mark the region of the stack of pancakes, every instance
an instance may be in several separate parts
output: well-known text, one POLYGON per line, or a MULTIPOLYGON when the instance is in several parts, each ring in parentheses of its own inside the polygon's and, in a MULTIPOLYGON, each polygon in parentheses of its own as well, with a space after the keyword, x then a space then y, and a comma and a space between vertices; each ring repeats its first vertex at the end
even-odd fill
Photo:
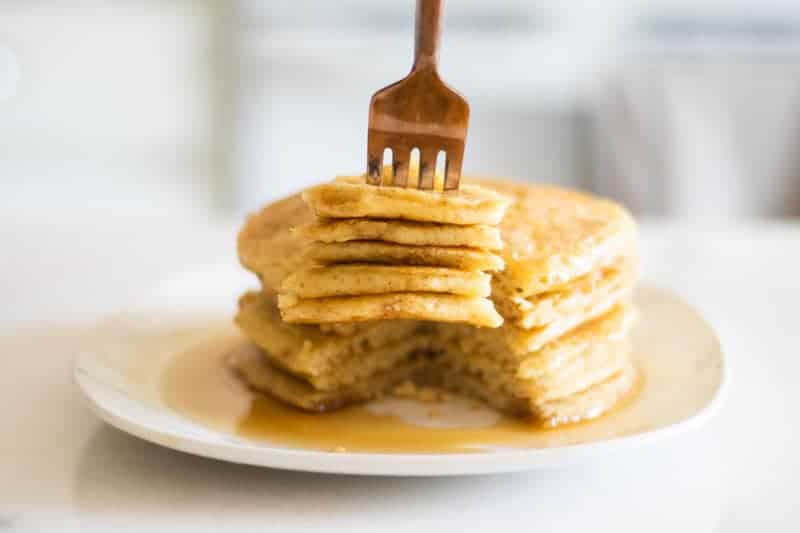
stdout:
POLYGON ((377 397, 415 374, 426 362, 429 346, 430 332, 423 329, 420 322, 405 320, 379 321, 348 324, 303 325, 286 323, 282 320, 278 309, 276 296, 268 287, 261 291, 247 293, 240 298, 236 322, 245 334, 260 350, 237 351, 232 362, 252 387, 305 410, 323 412, 349 404, 377 397))
POLYGON ((632 324, 631 292, 638 278, 637 232, 634 221, 626 211, 616 204, 580 193, 555 187, 495 183, 494 187, 516 199, 501 225, 507 269, 494 275, 492 298, 507 321, 500 329, 476 333, 468 328, 451 327, 441 331, 439 364, 450 388, 465 391, 504 411, 534 416, 554 424, 589 418, 608 410, 630 389, 635 379, 627 334, 632 324))
POLYGON ((240 353, 234 364, 252 387, 306 410, 322 411, 380 396, 407 379, 432 381, 482 400, 503 411, 554 424, 596 417, 611 408, 636 382, 627 337, 633 314, 629 298, 638 274, 635 225, 629 214, 615 203, 554 187, 487 181, 468 181, 457 195, 374 187, 364 191, 363 178, 353 178, 306 190, 306 204, 298 194, 271 205, 249 218, 238 240, 240 261, 262 280, 262 290, 242 296, 236 322, 258 349, 240 353), (484 301, 486 270, 491 272, 491 300, 505 320, 499 328, 496 320, 476 307, 464 312, 463 301, 484 301), (410 281, 396 274, 410 268, 432 269, 426 280, 410 281), (361 305, 375 296, 392 299, 382 306, 361 305), (420 295, 429 300, 454 303, 416 305, 414 298, 420 295), (457 210, 442 207, 441 198, 462 203, 457 210), (455 271, 450 277, 437 275, 439 270, 455 271), (513 199, 507 210, 501 198, 513 199), (485 195, 486 188, 500 194, 485 195))
POLYGON ((497 227, 509 203, 508 199, 488 189, 466 184, 457 194, 392 187, 377 187, 366 185, 362 179, 342 178, 304 191, 304 198, 318 218, 302 231, 312 241, 305 252, 306 264, 282 279, 278 304, 284 321, 295 323, 333 323, 401 319, 415 319, 442 322, 464 322, 479 326, 498 327, 503 321, 489 298, 492 278, 488 272, 501 270, 505 263, 494 251, 502 245, 497 227))

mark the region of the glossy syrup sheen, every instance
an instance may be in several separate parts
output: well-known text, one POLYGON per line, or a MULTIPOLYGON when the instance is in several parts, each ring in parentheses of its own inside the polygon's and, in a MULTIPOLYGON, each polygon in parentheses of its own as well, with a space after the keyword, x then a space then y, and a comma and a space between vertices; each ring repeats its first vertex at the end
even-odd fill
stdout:
POLYGON ((368 406, 355 406, 324 414, 306 413, 249 390, 227 366, 226 358, 242 339, 233 338, 206 343, 177 356, 165 371, 162 381, 162 399, 167 406, 187 417, 210 427, 245 438, 293 447, 338 452, 434 453, 476 452, 499 447, 547 447, 609 437, 607 428, 588 422, 556 429, 538 427, 530 421, 515 419, 497 414, 466 400, 455 400, 464 423, 448 423, 445 406, 408 400, 395 400, 405 403, 418 413, 417 420, 412 421, 393 413, 382 412, 368 406), (429 418, 423 425, 418 421, 420 412, 429 418))

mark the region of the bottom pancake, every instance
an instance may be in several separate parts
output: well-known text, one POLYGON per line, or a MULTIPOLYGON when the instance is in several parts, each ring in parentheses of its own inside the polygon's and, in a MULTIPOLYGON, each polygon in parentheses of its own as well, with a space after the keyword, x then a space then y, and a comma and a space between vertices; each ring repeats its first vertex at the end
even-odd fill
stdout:
POLYGON ((311 384, 318 390, 336 390, 350 385, 376 372, 387 369, 404 360, 409 352, 426 347, 427 338, 424 325, 413 321, 384 321, 349 324, 334 323, 326 326, 291 324, 282 321, 275 300, 275 295, 263 292, 249 292, 241 297, 235 321, 243 333, 269 356, 271 364, 286 371, 311 384))
POLYGON ((377 373, 352 385, 333 390, 318 390, 309 383, 273 366, 259 349, 253 345, 248 345, 232 353, 228 363, 253 390, 266 394, 280 401, 306 411, 323 413, 353 404, 376 399, 391 391, 395 386, 407 380, 425 364, 423 357, 412 357, 388 370, 377 373))
POLYGON ((619 405, 621 401, 635 390, 639 375, 634 365, 628 362, 621 370, 607 379, 571 396, 542 403, 537 406, 537 417, 553 427, 560 425, 594 419, 604 414, 619 405))

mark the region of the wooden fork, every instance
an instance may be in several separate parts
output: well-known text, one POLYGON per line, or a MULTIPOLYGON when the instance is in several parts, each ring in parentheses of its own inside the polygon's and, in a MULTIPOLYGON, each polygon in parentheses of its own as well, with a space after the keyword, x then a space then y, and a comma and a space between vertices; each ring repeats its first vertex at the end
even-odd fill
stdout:
POLYGON ((442 0, 417 0, 415 31, 415 54, 413 66, 407 77, 384 88, 373 95, 370 103, 367 150, 367 183, 381 185, 384 150, 391 149, 393 174, 391 186, 407 187, 411 153, 416 148, 419 152, 419 172, 418 189, 433 189, 436 160, 440 150, 445 153, 444 190, 458 190, 469 116, 469 106, 466 100, 442 81, 437 70, 438 54, 441 31, 442 0))

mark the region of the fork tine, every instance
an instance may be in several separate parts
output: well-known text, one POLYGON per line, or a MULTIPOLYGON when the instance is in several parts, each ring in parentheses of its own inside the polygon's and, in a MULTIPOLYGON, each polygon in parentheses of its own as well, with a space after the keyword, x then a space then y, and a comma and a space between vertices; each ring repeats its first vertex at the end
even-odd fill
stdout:
POLYGON ((368 140, 367 159, 367 183, 374 185, 381 185, 383 156, 384 149, 373 137, 370 133, 368 140))
POLYGON ((436 150, 427 148, 425 149, 421 148, 420 151, 418 189, 429 190, 433 189, 434 184, 435 160, 437 154, 436 150))
POLYGON ((461 145, 456 147, 451 147, 446 154, 445 173, 444 190, 457 190, 459 187, 459 183, 463 158, 463 153, 464 147, 461 145))
POLYGON ((400 147, 396 148, 393 148, 393 159, 392 163, 393 169, 392 185, 399 187, 406 187, 408 180, 409 170, 410 150, 404 147, 400 147))

